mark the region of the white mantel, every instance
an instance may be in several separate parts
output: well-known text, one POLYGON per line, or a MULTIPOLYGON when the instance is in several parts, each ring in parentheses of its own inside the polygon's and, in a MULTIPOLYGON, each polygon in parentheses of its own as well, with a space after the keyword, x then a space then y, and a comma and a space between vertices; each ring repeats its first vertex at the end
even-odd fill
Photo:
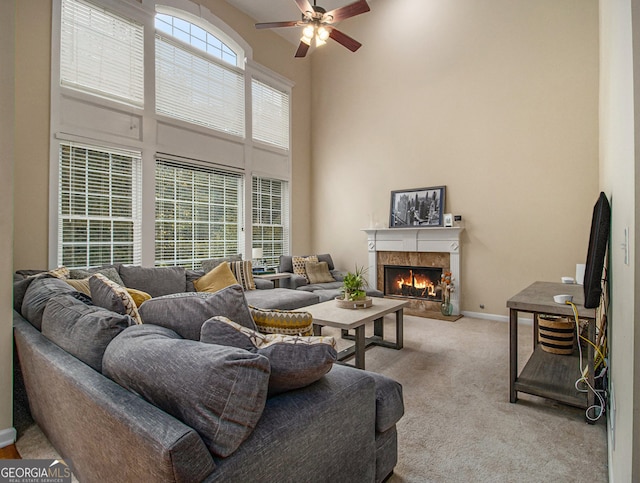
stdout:
POLYGON ((451 302, 453 306, 453 315, 460 315, 460 235, 464 228, 460 227, 435 227, 431 228, 396 228, 364 229, 368 237, 369 267, 368 272, 370 286, 375 287, 377 283, 377 251, 416 252, 445 252, 450 254, 450 270, 454 279, 456 288, 451 294, 451 302))

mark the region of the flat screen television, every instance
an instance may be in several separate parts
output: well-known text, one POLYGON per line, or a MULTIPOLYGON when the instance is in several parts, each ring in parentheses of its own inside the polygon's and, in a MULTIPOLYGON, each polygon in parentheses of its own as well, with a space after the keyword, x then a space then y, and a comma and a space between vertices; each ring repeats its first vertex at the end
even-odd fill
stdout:
POLYGON ((602 292, 602 275, 606 253, 607 245, 609 239, 611 211, 609 202, 605 194, 601 192, 597 201, 594 207, 591 226, 584 278, 584 304, 585 308, 595 308, 599 306, 602 292))

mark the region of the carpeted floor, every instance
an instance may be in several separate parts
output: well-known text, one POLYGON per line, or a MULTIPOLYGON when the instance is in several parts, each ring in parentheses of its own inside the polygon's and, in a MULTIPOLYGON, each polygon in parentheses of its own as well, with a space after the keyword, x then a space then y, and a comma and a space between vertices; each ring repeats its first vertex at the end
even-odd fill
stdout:
MULTIPOLYGON (((608 482, 606 424, 603 420, 594 425, 586 424, 583 411, 537 397, 520 394, 518 404, 509 404, 508 343, 508 323, 467 318, 453 322, 405 316, 404 347, 401 351, 377 347, 372 348, 366 352, 367 370, 385 374, 401 382, 404 390, 405 414, 398 424, 399 461, 389 483, 416 482, 529 482, 560 481, 564 483, 588 481, 595 483, 608 482)), ((37 426, 31 426, 23 432, 16 445, 23 458, 53 458, 57 455, 37 426)), ((531 327, 524 325, 519 332, 519 357, 522 366, 531 352, 531 327)), ((393 317, 388 316, 385 323, 388 335, 393 338, 393 317)), ((339 332, 325 327, 322 334, 339 336, 339 332)), ((340 348, 349 345, 349 341, 339 340, 340 348)))

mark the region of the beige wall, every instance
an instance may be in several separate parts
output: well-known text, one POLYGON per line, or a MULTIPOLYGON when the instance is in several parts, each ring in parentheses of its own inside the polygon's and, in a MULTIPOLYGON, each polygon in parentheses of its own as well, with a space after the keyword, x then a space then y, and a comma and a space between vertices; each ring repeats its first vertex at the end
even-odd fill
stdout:
MULTIPOLYGON (((51 0, 22 0, 17 2, 16 71, 16 122, 15 213, 14 264, 16 268, 42 268, 47 266, 48 254, 47 250, 49 210, 49 124, 51 32, 51 0)), ((293 55, 295 48, 273 32, 256 30, 251 19, 221 0, 201 0, 201 4, 236 30, 253 48, 254 60, 293 81, 292 153, 293 200, 292 215, 293 234, 292 243, 294 250, 306 251, 310 245, 309 199, 310 173, 310 61, 306 60, 294 62, 293 55)))
POLYGON ((340 28, 364 44, 356 54, 332 43, 313 54, 312 83, 312 188, 313 250, 334 253, 338 267, 367 263, 366 235, 360 230, 369 226, 370 216, 382 226, 388 226, 390 190, 446 185, 446 212, 463 215, 466 225, 462 243, 461 292, 464 311, 506 315, 505 300, 535 280, 559 281, 562 275, 574 276, 576 263, 585 263, 591 212, 598 195, 598 0, 508 0, 443 2, 438 0, 372 1, 372 11, 343 23, 340 28))
POLYGON ((0 251, 3 255, 0 259, 0 448, 4 444, 13 424, 12 405, 12 334, 12 263, 13 201, 14 127, 13 123, 14 107, 14 25, 15 0, 0 1, 0 43, 3 47, 0 51, 0 119, 0 251))
POLYGON ((640 309, 636 295, 637 277, 636 262, 639 250, 635 242, 639 226, 636 222, 639 212, 635 201, 639 198, 638 172, 636 167, 640 161, 640 135, 636 128, 640 113, 640 39, 640 2, 636 0, 600 0, 600 15, 601 72, 600 77, 600 162, 601 186, 611 201, 612 213, 609 265, 611 299, 610 320, 610 359, 611 385, 609 423, 609 453, 611 482, 639 481, 640 477, 640 404, 640 332, 634 327, 640 309), (624 259, 624 251, 620 249, 624 241, 624 228, 630 229, 630 256, 628 265, 624 259), (632 7, 636 12, 632 22, 632 7))

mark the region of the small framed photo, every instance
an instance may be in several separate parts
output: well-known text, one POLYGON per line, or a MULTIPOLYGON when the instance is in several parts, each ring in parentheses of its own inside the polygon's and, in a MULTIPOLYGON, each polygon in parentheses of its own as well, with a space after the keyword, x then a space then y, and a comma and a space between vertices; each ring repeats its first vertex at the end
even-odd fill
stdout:
POLYGON ((438 187, 418 188, 412 189, 391 191, 391 197, 389 228, 416 227, 438 227, 443 225, 443 214, 445 203, 445 186, 438 187))
POLYGON ((444 227, 453 227, 453 215, 450 213, 446 213, 442 216, 444 217, 443 220, 444 227))

